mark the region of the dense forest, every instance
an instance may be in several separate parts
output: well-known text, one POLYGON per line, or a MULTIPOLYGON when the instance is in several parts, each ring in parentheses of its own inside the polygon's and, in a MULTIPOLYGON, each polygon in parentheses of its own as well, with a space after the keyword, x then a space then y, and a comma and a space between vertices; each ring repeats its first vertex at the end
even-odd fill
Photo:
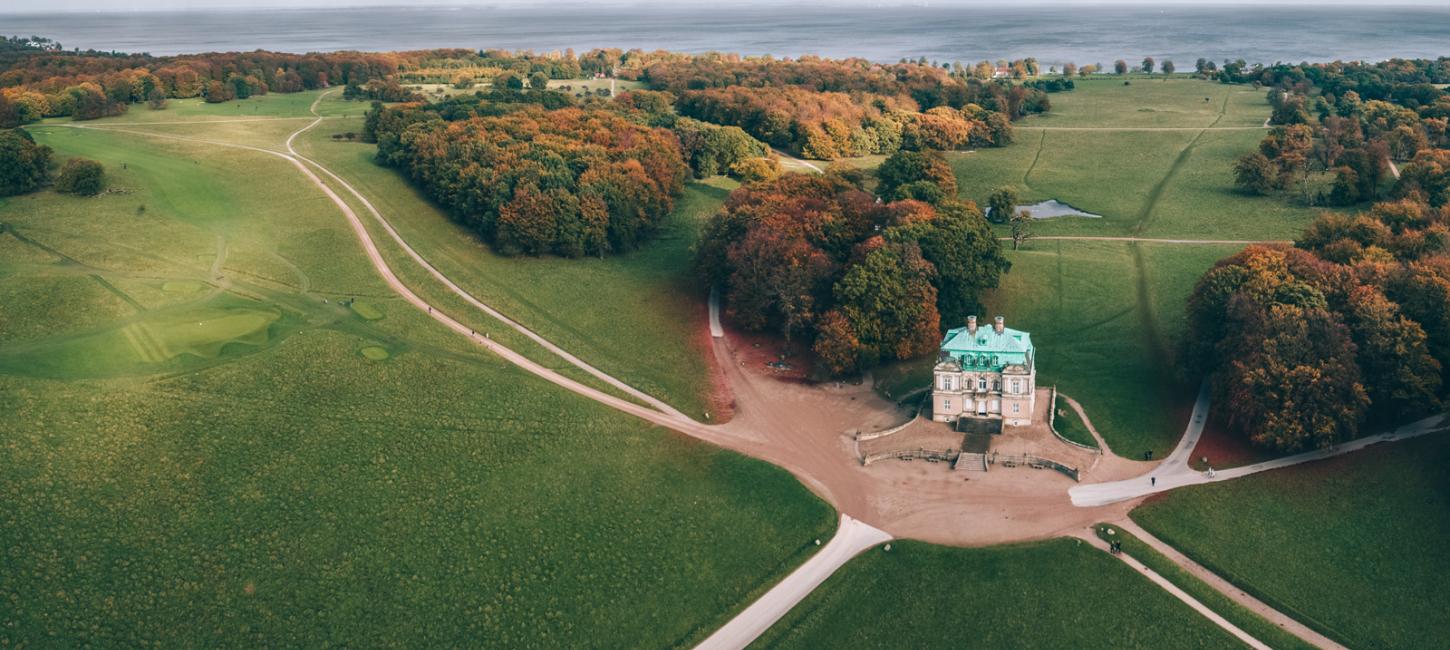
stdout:
POLYGON ((379 104, 370 111, 363 137, 378 142, 378 161, 399 168, 456 219, 506 254, 555 254, 571 257, 629 250, 640 244, 669 212, 688 172, 677 136, 667 129, 647 126, 621 112, 599 107, 545 107, 547 96, 567 104, 567 94, 533 91, 516 95, 540 101, 500 102, 478 96, 445 104, 386 108, 379 104))
POLYGON ((1189 358, 1194 369, 1209 376, 1231 426, 1250 435, 1255 443, 1287 451, 1323 447, 1355 437, 1362 422, 1394 423, 1432 412, 1440 405, 1450 351, 1450 209, 1435 210, 1416 200, 1381 203, 1357 215, 1325 214, 1306 231, 1294 247, 1252 246, 1220 263, 1200 280, 1189 303, 1189 358))
POLYGON ((696 268, 705 285, 722 287, 732 321, 746 329, 770 331, 811 346, 829 371, 840 374, 865 370, 882 362, 930 354, 940 341, 941 323, 958 323, 979 307, 978 292, 996 286, 1000 274, 1010 266, 977 207, 956 200, 955 180, 944 162, 928 154, 899 152, 878 171, 880 197, 867 193, 861 172, 834 170, 824 175, 790 174, 742 187, 731 194, 723 211, 709 221, 696 248, 696 268), (897 197, 914 193, 942 197, 935 203, 897 197), (925 192, 923 185, 947 184, 925 192))
MULTIPOLYGON (((698 119, 739 127, 767 144, 809 158, 831 160, 842 157, 924 150, 948 150, 966 147, 1002 146, 1011 142, 1011 120, 1051 109, 1046 89, 1006 81, 988 82, 945 68, 918 63, 876 64, 857 59, 835 60, 806 58, 796 61, 726 58, 714 54, 651 63, 638 76, 654 88, 676 94, 679 113, 698 119)), ((1060 84, 1051 88, 1059 91, 1071 88, 1060 84)))

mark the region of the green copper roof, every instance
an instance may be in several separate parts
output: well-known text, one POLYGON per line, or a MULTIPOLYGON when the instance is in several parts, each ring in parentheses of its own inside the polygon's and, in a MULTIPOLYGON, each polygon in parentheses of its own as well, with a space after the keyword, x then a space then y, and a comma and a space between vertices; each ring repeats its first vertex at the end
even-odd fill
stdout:
POLYGON ((982 370, 1001 371, 1005 366, 1013 364, 1031 365, 1034 350, 1029 333, 1005 327, 999 335, 990 324, 977 327, 975 333, 969 332, 967 327, 959 327, 948 331, 941 345, 942 356, 954 358, 965 370, 982 370))

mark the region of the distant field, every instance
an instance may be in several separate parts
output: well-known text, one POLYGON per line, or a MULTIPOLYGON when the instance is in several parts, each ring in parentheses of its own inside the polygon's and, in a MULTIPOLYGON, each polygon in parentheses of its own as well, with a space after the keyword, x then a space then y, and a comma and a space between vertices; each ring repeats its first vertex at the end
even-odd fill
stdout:
POLYGON ((1140 78, 1125 79, 1114 77, 1075 79, 1074 91, 1050 94, 1052 110, 1048 113, 1030 118, 1020 124, 1024 127, 1173 127, 1258 126, 1269 115, 1264 91, 1240 85, 1231 85, 1184 78, 1159 78, 1140 78))
POLYGON ((1129 87, 1112 80, 1082 81, 1074 91, 1052 94, 1053 111, 1018 122, 1017 142, 1011 147, 950 154, 964 197, 982 203, 996 188, 1012 187, 1026 204, 1053 198, 1104 218, 1100 219, 1063 218, 1037 223, 1035 231, 1044 235, 1091 235, 1221 239, 1290 239, 1319 212, 1281 199, 1246 196, 1234 190, 1231 171, 1232 161, 1255 147, 1264 134, 1257 128, 1270 113, 1262 92, 1243 87, 1186 79, 1134 81, 1129 87))
MULTIPOLYGON (((690 643, 815 549, 812 540, 830 535, 835 514, 785 471, 649 426, 556 388, 479 351, 396 298, 378 279, 338 210, 287 162, 265 154, 123 133, 44 126, 32 130, 62 158, 80 154, 104 162, 114 193, 83 199, 45 191, 0 202, 0 411, 0 644, 16 646, 467 645, 482 639, 504 646, 659 646, 690 643)), ((272 95, 274 115, 304 110, 312 97, 272 95)), ((661 299, 600 292, 627 309, 661 299)), ((596 265, 559 284, 620 271, 596 265)), ((263 137, 230 130, 224 138, 263 137)))
POLYGON ((874 547, 845 566, 772 628, 756 646, 778 648, 1010 648, 1073 647, 1218 648, 1235 645, 1234 639, 1116 559, 1078 540, 1060 539, 1046 542, 981 549, 948 548, 913 542, 892 542, 890 552, 874 547))
POLYGON ((1444 577, 1450 574, 1450 516, 1450 482, 1444 469, 1450 462, 1450 437, 1441 433, 1420 439, 1372 448, 1352 455, 1216 484, 1182 489, 1155 499, 1132 512, 1134 519, 1157 536, 1263 600, 1350 647, 1439 648, 1450 635, 1450 611, 1443 606, 1450 592, 1444 577))

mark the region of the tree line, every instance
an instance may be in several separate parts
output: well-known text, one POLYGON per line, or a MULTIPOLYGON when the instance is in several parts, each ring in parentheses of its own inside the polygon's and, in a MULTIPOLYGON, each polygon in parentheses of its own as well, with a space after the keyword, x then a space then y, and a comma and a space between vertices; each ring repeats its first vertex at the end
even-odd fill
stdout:
POLYGON ((363 84, 392 77, 398 70, 439 54, 433 51, 373 53, 349 52, 295 54, 259 51, 240 53, 214 53, 156 57, 145 54, 61 50, 55 43, 34 37, 24 39, 10 38, 0 50, 0 128, 10 128, 44 118, 69 116, 82 121, 124 113, 131 105, 145 103, 161 109, 168 99, 200 97, 214 103, 274 92, 288 93, 343 84, 363 84))
POLYGON ((1257 444, 1286 451, 1323 447, 1354 438, 1364 423, 1393 424, 1436 411, 1442 402, 1450 351, 1450 210, 1433 208, 1418 200, 1379 203, 1358 214, 1325 213, 1303 233, 1294 246, 1251 246, 1214 266, 1198 283, 1187 306, 1190 326, 1187 357, 1194 371, 1208 375, 1229 424, 1257 444))
POLYGON ((980 212, 972 203, 957 201, 955 179, 948 165, 934 154, 899 151, 880 166, 875 196, 865 190, 865 173, 835 168, 822 175, 786 174, 774 179, 745 185, 731 193, 723 210, 708 221, 695 250, 695 268, 704 285, 721 287, 732 322, 750 330, 773 332, 810 347, 829 371, 839 374, 858 372, 888 360, 912 358, 933 352, 940 339, 942 323, 958 323, 979 308, 978 292, 997 285, 999 275, 1010 267, 980 212))
POLYGON ((573 107, 569 96, 547 91, 513 92, 517 98, 538 98, 534 101, 503 102, 498 95, 453 100, 444 106, 410 105, 391 107, 375 104, 368 114, 363 138, 378 142, 377 159, 399 169, 453 217, 504 254, 552 254, 573 257, 631 250, 646 239, 671 210, 688 171, 678 137, 668 129, 650 126, 629 113, 604 106, 573 107), (561 104, 559 108, 546 108, 545 103, 561 104))
POLYGON ((1262 140, 1258 151, 1245 154, 1234 165, 1235 182, 1240 189, 1259 195, 1288 190, 1304 203, 1346 206, 1386 198, 1422 196, 1437 208, 1445 199, 1444 147, 1450 146, 1450 95, 1437 85, 1450 80, 1450 58, 1432 60, 1392 60, 1374 64, 1342 63, 1286 65, 1250 68, 1251 72, 1229 72, 1228 65, 1220 75, 1223 80, 1245 81, 1270 87, 1271 123, 1277 126, 1262 140), (1317 174, 1333 174, 1330 190, 1316 189, 1311 180, 1317 174), (1403 163, 1401 178, 1395 182, 1390 167, 1393 162, 1403 163))

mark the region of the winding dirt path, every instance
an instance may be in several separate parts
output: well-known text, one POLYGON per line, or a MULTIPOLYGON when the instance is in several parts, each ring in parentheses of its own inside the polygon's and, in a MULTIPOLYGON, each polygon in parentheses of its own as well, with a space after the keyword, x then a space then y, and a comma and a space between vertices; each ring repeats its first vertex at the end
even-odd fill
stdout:
POLYGON ((1106 441, 1096 429, 1081 404, 1071 397, 1064 394, 1059 391, 1057 395, 1063 399, 1073 410, 1095 440, 1102 454, 1106 456, 1116 456, 1106 441))

